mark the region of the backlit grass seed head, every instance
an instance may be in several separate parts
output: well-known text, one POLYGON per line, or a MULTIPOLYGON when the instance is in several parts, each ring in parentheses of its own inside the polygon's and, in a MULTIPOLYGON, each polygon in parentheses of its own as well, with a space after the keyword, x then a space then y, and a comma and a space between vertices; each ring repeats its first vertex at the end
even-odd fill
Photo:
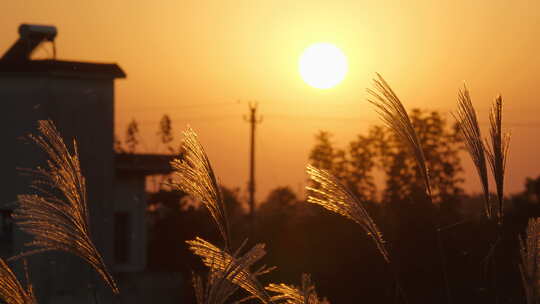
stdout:
POLYGON ((540 254, 539 250, 540 242, 540 218, 536 218, 529 220, 525 237, 525 241, 522 237, 519 238, 520 244, 520 264, 519 266, 521 274, 523 286, 524 286, 527 304, 534 304, 539 302, 540 298, 540 254))
POLYGON ((211 272, 216 272, 221 274, 224 278, 237 285, 264 303, 268 303, 270 299, 258 281, 257 276, 268 272, 270 269, 264 267, 254 272, 250 272, 250 267, 262 258, 266 253, 264 244, 257 244, 242 256, 238 256, 238 252, 233 256, 201 238, 198 237, 194 240, 186 241, 191 251, 202 259, 203 263, 209 268, 211 272))
POLYGON ((504 196, 504 179, 510 139, 510 133, 504 133, 502 129, 502 115, 503 101, 501 96, 498 96, 493 105, 490 112, 490 138, 487 151, 488 159, 495 182, 496 185, 498 202, 496 210, 496 216, 499 225, 502 225, 504 214, 504 208, 503 204, 504 196))
POLYGON ((427 195, 432 200, 432 192, 430 182, 429 173, 422 147, 419 138, 403 105, 398 97, 384 79, 377 73, 377 78, 373 80, 374 90, 368 89, 366 90, 371 97, 367 100, 376 107, 376 110, 382 120, 389 128, 393 130, 403 143, 407 145, 413 154, 423 177, 427 195))
POLYGON ((37 194, 18 195, 19 206, 15 210, 13 216, 21 230, 33 236, 33 240, 24 245, 28 248, 35 248, 11 258, 15 259, 40 252, 57 250, 64 251, 77 255, 91 265, 107 283, 114 293, 120 292, 113 278, 108 271, 102 257, 96 248, 91 238, 89 226, 89 215, 86 198, 86 187, 85 180, 81 172, 76 142, 74 140, 74 152, 70 153, 61 136, 52 122, 42 120, 37 123, 41 135, 29 137, 48 155, 47 167, 29 171, 36 175, 32 183, 32 188, 37 194))
POLYGON ((468 152, 472 159, 481 182, 484 194, 484 207, 487 218, 492 218, 495 209, 490 200, 489 191, 487 163, 486 160, 484 143, 481 134, 477 117, 476 112, 473 106, 469 92, 466 86, 458 93, 458 107, 457 114, 454 116, 458 123, 460 132, 464 140, 468 152))
POLYGON ((226 278, 227 273, 223 271, 218 271, 210 269, 206 281, 206 285, 200 275, 194 274, 192 281, 195 292, 196 300, 197 304, 222 304, 226 303, 230 296, 236 292, 239 287, 226 278))
POLYGON ((229 225, 224 204, 222 195, 216 178, 208 158, 202 146, 199 142, 196 133, 189 127, 184 133, 183 149, 184 153, 182 158, 173 160, 171 164, 174 170, 172 185, 177 188, 203 203, 206 208, 215 222, 224 241, 226 249, 230 248, 230 240, 229 225))
POLYGON ((4 260, 0 258, 0 299, 4 302, 8 304, 37 304, 33 289, 27 278, 27 288, 25 289, 17 279, 13 272, 5 262, 4 260))
POLYGON ((324 170, 308 165, 306 169, 309 178, 319 186, 315 187, 307 186, 306 189, 310 192, 307 201, 321 206, 328 210, 344 216, 359 224, 374 241, 376 245, 386 262, 390 262, 389 254, 385 246, 385 242, 380 231, 377 226, 371 218, 362 204, 336 177, 324 170))
POLYGON ((284 284, 272 284, 268 285, 265 289, 272 292, 278 293, 270 298, 274 301, 285 301, 281 303, 292 304, 330 304, 329 300, 323 299, 319 299, 314 285, 309 274, 302 274, 302 283, 300 288, 284 284))
POLYGON ((193 273, 192 274, 192 285, 195 293, 196 303, 199 304, 205 304, 205 287, 202 279, 200 275, 193 273))

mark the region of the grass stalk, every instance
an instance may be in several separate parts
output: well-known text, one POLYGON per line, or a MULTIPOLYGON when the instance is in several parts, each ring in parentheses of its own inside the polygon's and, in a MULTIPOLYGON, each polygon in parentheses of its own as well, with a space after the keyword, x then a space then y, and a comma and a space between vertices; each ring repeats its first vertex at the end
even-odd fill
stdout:
POLYGON ((487 218, 492 219, 495 207, 491 203, 489 191, 488 174, 485 151, 486 149, 482 137, 478 121, 476 112, 472 103, 469 91, 465 85, 464 85, 463 89, 458 92, 458 108, 457 112, 454 116, 458 124, 460 133, 464 140, 466 149, 472 160, 482 185, 484 197, 484 211, 487 218))
POLYGON ((210 162, 202 146, 198 140, 197 134, 189 127, 184 133, 184 140, 182 146, 183 153, 182 157, 176 159, 171 162, 173 169, 173 180, 171 184, 174 188, 178 189, 190 195, 202 203, 208 211, 216 224, 224 242, 226 251, 231 251, 231 240, 229 223, 225 206, 220 188, 210 162))
POLYGON ((376 110, 384 124, 391 129, 410 150, 414 157, 424 181, 425 189, 428 199, 433 203, 431 180, 430 182, 429 171, 426 160, 419 137, 410 119, 406 110, 401 101, 381 75, 377 74, 373 82, 375 89, 367 89, 368 94, 372 97, 367 100, 376 107, 376 110))
POLYGON ((333 175, 325 170, 316 168, 308 164, 306 170, 309 178, 314 182, 316 186, 307 186, 306 188, 310 194, 308 196, 307 202, 318 205, 330 211, 338 214, 350 219, 362 227, 366 234, 371 237, 384 260, 390 266, 394 276, 397 292, 407 304, 407 298, 400 282, 398 272, 394 263, 391 262, 390 256, 381 232, 363 205, 352 192, 333 175))
POLYGON ((108 270, 101 255, 94 244, 91 235, 89 225, 89 214, 86 193, 86 182, 81 170, 76 142, 73 141, 73 152, 69 151, 54 124, 49 120, 42 120, 37 123, 41 135, 29 137, 48 155, 47 167, 43 168, 39 167, 34 170, 29 170, 34 176, 31 187, 36 194, 18 195, 19 206, 14 210, 13 217, 21 230, 33 236, 33 240, 25 244, 25 248, 32 248, 10 259, 11 260, 47 251, 64 251, 76 255, 91 265, 116 295, 119 291, 114 279, 108 270))
POLYGON ((24 266, 27 281, 27 285, 25 289, 17 279, 14 273, 2 258, 0 258, 0 299, 8 304, 38 304, 34 293, 33 288, 28 278, 28 271, 26 265, 26 261, 24 261, 25 268, 24 266))
POLYGON ((500 227, 503 223, 504 209, 503 203, 504 199, 504 180, 509 147, 510 135, 509 133, 504 133, 502 129, 502 115, 503 101, 501 96, 499 95, 496 99, 491 109, 489 118, 490 122, 490 140, 487 151, 488 159, 496 186, 497 196, 498 201, 497 202, 496 214, 497 222, 500 227))

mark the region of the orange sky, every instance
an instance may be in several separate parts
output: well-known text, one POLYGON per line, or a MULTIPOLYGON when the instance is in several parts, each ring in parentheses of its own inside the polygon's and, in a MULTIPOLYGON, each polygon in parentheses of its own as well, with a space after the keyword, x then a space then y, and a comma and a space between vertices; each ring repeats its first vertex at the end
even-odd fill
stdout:
MULTIPOLYGON (((373 108, 367 103, 365 90, 375 72, 382 73, 407 106, 441 110, 446 113, 455 108, 457 92, 465 79, 482 120, 486 123, 489 106, 496 94, 501 93, 506 102, 505 121, 513 134, 508 165, 507 189, 512 193, 521 190, 525 177, 540 175, 539 142, 540 122, 537 101, 540 72, 540 1, 418 1, 404 5, 401 1, 321 1, 307 0, 285 1, 67 1, 20 1, 0 2, 0 53, 7 49, 17 37, 17 28, 20 23, 54 24, 58 27, 57 46, 59 59, 119 63, 129 77, 116 83, 116 109, 117 133, 122 135, 129 120, 136 117, 144 131, 146 152, 155 150, 156 141, 153 137, 160 117, 165 113, 170 114, 177 133, 189 123, 198 132, 218 175, 226 186, 246 186, 248 175, 248 125, 241 117, 247 113, 247 100, 258 100, 264 120, 257 135, 257 178, 260 201, 275 186, 290 185, 298 192, 305 181, 304 168, 316 131, 322 129, 334 132, 337 145, 343 145, 377 121, 373 108), (332 42, 345 52, 349 61, 349 72, 344 82, 333 89, 323 91, 309 87, 301 80, 297 70, 297 62, 301 51, 312 42, 332 42)), ((466 190, 479 191, 477 177, 467 178, 466 190)), ((48 53, 43 48, 36 56, 46 57, 48 53)))

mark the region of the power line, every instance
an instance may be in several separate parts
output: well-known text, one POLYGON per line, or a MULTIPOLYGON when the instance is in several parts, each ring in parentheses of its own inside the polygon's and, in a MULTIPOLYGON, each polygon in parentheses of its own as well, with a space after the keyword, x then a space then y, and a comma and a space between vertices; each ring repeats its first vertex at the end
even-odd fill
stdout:
MULTIPOLYGON (((286 114, 280 114, 276 113, 265 115, 266 118, 272 120, 296 120, 331 121, 342 121, 348 123, 353 122, 365 124, 376 124, 381 122, 375 119, 367 119, 366 117, 354 116, 318 116, 286 114)), ((211 122, 209 123, 216 122, 228 119, 238 118, 241 114, 227 114, 225 115, 207 115, 183 116, 173 117, 172 120, 182 121, 211 122)), ((532 128, 540 128, 540 122, 528 121, 530 122, 503 122, 503 127, 532 128)), ((159 122, 159 119, 148 119, 136 121, 141 125, 155 124, 159 122)), ((486 121, 480 121, 480 125, 487 125, 490 123, 486 121)))
MULTIPOLYGON (((172 121, 185 121, 208 122, 214 122, 221 121, 229 119, 236 119, 241 116, 240 115, 232 114, 231 115, 227 115, 205 116, 201 116, 181 117, 171 118, 172 121)), ((155 119, 147 119, 145 120, 136 120, 137 124, 141 125, 158 124, 160 120, 159 119, 153 120, 155 119)))
POLYGON ((375 120, 371 120, 367 121, 365 117, 349 117, 327 116, 319 116, 299 115, 277 114, 269 114, 265 116, 273 119, 296 120, 311 120, 322 121, 326 120, 326 121, 330 120, 337 121, 350 121, 352 120, 360 122, 369 123, 375 123, 375 120))
POLYGON ((241 100, 236 102, 228 102, 216 103, 194 104, 185 105, 171 106, 165 106, 157 107, 153 106, 139 107, 131 107, 133 108, 125 107, 120 107, 115 110, 120 111, 140 112, 144 111, 165 110, 173 110, 194 109, 199 108, 218 107, 236 105, 241 105, 241 100))

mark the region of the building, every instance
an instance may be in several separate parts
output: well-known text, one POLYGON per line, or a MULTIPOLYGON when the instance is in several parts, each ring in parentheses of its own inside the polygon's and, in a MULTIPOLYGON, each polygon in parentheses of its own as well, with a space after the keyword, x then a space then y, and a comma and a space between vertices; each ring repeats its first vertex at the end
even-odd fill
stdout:
MULTIPOLYGON (((0 59, 0 99, 5 113, 0 135, 3 143, 2 156, 0 160, 0 177, 2 184, 0 195, 0 254, 5 258, 20 252, 28 237, 13 227, 10 215, 16 204, 16 195, 28 193, 29 177, 22 177, 18 168, 33 168, 45 161, 43 153, 37 148, 21 139, 36 131, 37 121, 41 119, 52 119, 68 144, 76 137, 78 145, 82 170, 87 182, 88 203, 90 212, 90 225, 95 243, 112 271, 119 273, 139 273, 144 271, 146 255, 145 196, 145 175, 170 172, 167 156, 145 155, 115 155, 113 149, 114 125, 114 80, 126 78, 125 72, 116 64, 63 61, 54 58, 46 60, 31 60, 31 53, 41 43, 51 42, 54 50, 54 40, 57 33, 56 28, 48 26, 21 25, 19 29, 20 37, 0 59)), ((110 302, 111 294, 90 267, 73 255, 53 252, 28 257, 31 281, 35 287, 40 303, 88 302, 88 298, 98 296, 100 303, 110 302)))
POLYGON ((114 226, 115 239, 113 251, 114 267, 116 272, 141 272, 145 270, 146 264, 146 251, 147 237, 145 212, 146 204, 146 177, 150 175, 167 174, 171 172, 171 168, 169 164, 173 157, 169 155, 140 154, 119 153, 115 154, 114 221, 114 226))

